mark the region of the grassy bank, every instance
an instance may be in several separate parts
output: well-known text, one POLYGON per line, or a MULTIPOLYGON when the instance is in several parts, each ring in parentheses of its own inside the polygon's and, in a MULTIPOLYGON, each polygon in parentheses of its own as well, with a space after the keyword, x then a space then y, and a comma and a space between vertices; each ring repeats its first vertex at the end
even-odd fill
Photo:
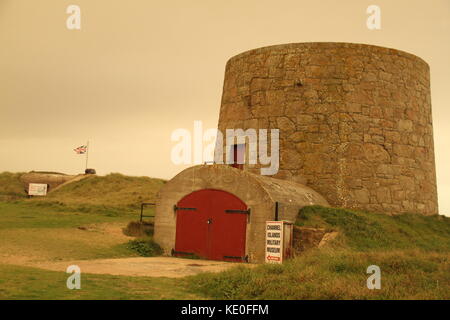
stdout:
POLYGON ((0 262, 13 263, 21 263, 25 261, 51 261, 77 259, 113 258, 120 257, 137 256, 138 254, 127 245, 131 238, 121 234, 121 229, 132 219, 137 216, 118 212, 102 211, 78 212, 57 206, 39 205, 20 201, 18 202, 0 202, 0 262))
POLYGON ((127 176, 117 173, 110 174, 105 176, 99 176, 93 175, 81 180, 65 185, 50 193, 45 197, 35 197, 31 199, 26 199, 27 197, 24 186, 20 180, 21 173, 14 173, 4 172, 0 174, 0 201, 7 201, 22 200, 26 202, 44 206, 47 205, 53 207, 63 207, 81 212, 106 210, 127 211, 137 210, 142 202, 154 202, 157 193, 165 182, 165 180, 146 177, 137 177, 127 176))
POLYGON ((0 299, 8 299, 12 300, 19 299, 65 299, 69 300, 88 299, 102 299, 106 300, 121 299, 196 299, 200 297, 189 291, 186 282, 178 279, 143 277, 134 277, 88 274, 82 273, 81 278, 81 290, 67 290, 66 283, 69 274, 62 272, 49 271, 35 268, 7 265, 0 265, 0 299))
POLYGON ((444 252, 449 252, 450 248, 450 218, 442 215, 430 216, 426 216, 415 214, 404 214, 392 216, 368 212, 355 211, 336 208, 326 208, 318 206, 310 206, 302 209, 299 214, 295 225, 301 226, 314 227, 340 232, 340 240, 344 246, 357 251, 380 250, 384 251, 398 249, 421 249, 429 251, 444 252))
POLYGON ((314 249, 281 265, 262 265, 252 269, 237 268, 218 274, 198 275, 190 279, 192 290, 213 299, 450 299, 450 217, 428 217, 409 215, 393 216, 313 206, 304 208, 300 213, 296 225, 326 228, 341 233, 331 246, 319 249, 314 249), (366 268, 371 265, 378 265, 381 270, 381 290, 368 290, 366 283, 368 276, 366 268))
POLYGON ((4 201, 17 199, 26 198, 25 188, 20 180, 20 176, 24 173, 22 173, 1 172, 0 175, 0 201, 4 201))
POLYGON ((234 269, 218 274, 199 275, 192 278, 190 283, 193 290, 209 298, 218 299, 450 299, 450 277, 448 272, 450 265, 448 254, 428 253, 413 250, 409 251, 369 252, 364 253, 341 249, 336 250, 324 249, 310 252, 300 258, 293 259, 282 265, 262 265, 253 269, 243 267, 234 269), (365 284, 369 276, 366 271, 369 265, 378 265, 381 269, 381 290, 369 290, 365 284))
POLYGON ((82 226, 86 224, 116 222, 125 222, 137 217, 137 214, 131 214, 122 212, 118 210, 114 210, 102 208, 98 210, 94 207, 89 207, 89 210, 77 210, 53 203, 35 203, 19 201, 13 202, 0 202, 0 229, 16 229, 25 228, 29 229, 50 228, 74 228, 82 226))
POLYGON ((115 207, 137 209, 142 202, 154 202, 156 194, 165 182, 164 180, 145 177, 133 177, 115 173, 104 176, 91 176, 85 179, 67 185, 50 193, 46 199, 49 201, 57 201, 69 205, 81 205, 115 207))
POLYGON ((0 299, 181 299, 196 298, 195 294, 187 291, 186 282, 165 278, 135 277, 104 275, 82 274, 82 290, 67 290, 66 281, 69 275, 64 272, 50 271, 24 265, 63 261, 148 256, 160 253, 157 246, 151 241, 151 234, 146 234, 146 238, 136 239, 122 234, 122 228, 126 227, 130 220, 135 220, 137 215, 124 212, 116 208, 116 212, 106 208, 97 211, 94 207, 85 206, 90 209, 80 212, 70 207, 43 202, 38 203, 19 201, 0 202, 0 299))
MULTIPOLYGON (((143 177, 129 177, 118 174, 103 176, 92 176, 65 186, 51 193, 47 197, 27 199, 20 181, 20 174, 2 173, 0 177, 0 299, 182 299, 195 298, 218 299, 450 299, 450 218, 442 216, 424 216, 409 214, 390 216, 373 213, 315 206, 302 208, 295 225, 320 228, 338 232, 339 236, 326 247, 311 250, 281 265, 262 265, 252 268, 239 267, 217 274, 202 274, 182 279, 173 279, 83 274, 82 290, 69 290, 64 286, 68 274, 22 266, 28 262, 57 261, 159 255, 161 250, 152 241, 152 223, 145 230, 129 221, 137 221, 140 202, 152 202, 164 181, 143 177), (366 285, 369 265, 378 265, 381 270, 381 290, 369 290, 366 285), (126 235, 121 230, 128 225, 126 235)), ((149 207, 146 214, 152 214, 149 207)))

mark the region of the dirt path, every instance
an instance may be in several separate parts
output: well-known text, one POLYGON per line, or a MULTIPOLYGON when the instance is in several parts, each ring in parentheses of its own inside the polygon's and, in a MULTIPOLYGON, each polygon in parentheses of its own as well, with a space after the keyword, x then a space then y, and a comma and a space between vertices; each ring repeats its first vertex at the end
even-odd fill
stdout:
POLYGON ((21 265, 55 271, 66 272, 67 267, 71 265, 79 265, 82 273, 103 274, 130 276, 168 277, 175 278, 198 274, 204 272, 219 272, 238 265, 237 263, 168 257, 130 257, 101 259, 101 254, 112 257, 119 252, 114 248, 134 238, 123 235, 122 229, 126 224, 122 222, 114 222, 112 223, 101 223, 87 224, 72 228, 22 228, 0 229, 0 264, 21 265))
POLYGON ((29 265, 34 263, 73 260, 90 260, 101 258, 100 254, 109 254, 111 258, 114 257, 115 251, 114 247, 125 243, 134 238, 126 236, 122 233, 122 229, 126 224, 122 222, 115 222, 111 223, 98 223, 82 225, 71 228, 22 228, 0 229, 0 264, 6 264, 29 265))
POLYGON ((55 271, 60 271, 65 272, 69 265, 76 265, 80 267, 82 273, 103 274, 126 276, 138 276, 161 277, 179 278, 204 272, 219 272, 241 264, 228 262, 216 261, 186 259, 170 257, 137 257, 135 258, 105 259, 51 262, 41 262, 29 264, 29 266, 55 271))

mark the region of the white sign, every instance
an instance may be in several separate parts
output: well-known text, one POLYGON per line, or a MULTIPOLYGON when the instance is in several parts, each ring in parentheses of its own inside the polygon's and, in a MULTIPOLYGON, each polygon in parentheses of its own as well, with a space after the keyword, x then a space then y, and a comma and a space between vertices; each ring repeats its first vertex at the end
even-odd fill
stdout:
POLYGON ((265 248, 266 246, 265 263, 282 263, 283 257, 283 237, 284 239, 283 232, 283 221, 266 221, 266 241, 265 248))
POLYGON ((47 184, 41 184, 31 183, 29 184, 28 195, 33 196, 45 196, 47 193, 47 184))

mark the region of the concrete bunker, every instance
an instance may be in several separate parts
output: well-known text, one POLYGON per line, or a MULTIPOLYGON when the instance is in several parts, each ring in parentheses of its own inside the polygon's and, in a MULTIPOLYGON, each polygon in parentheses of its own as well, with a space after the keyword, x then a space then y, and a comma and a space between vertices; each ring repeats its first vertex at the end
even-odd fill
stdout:
POLYGON ((315 204, 328 206, 328 202, 314 190, 299 183, 262 176, 224 165, 199 165, 184 170, 164 185, 158 194, 155 219, 155 240, 163 249, 165 253, 180 256, 194 255, 205 259, 241 262, 263 262, 265 250, 265 223, 272 219, 295 221, 299 211, 302 207, 315 204))
POLYGON ((39 171, 32 171, 21 175, 20 179, 23 184, 25 192, 28 192, 29 184, 33 183, 40 184, 47 184, 47 193, 52 192, 70 183, 75 182, 81 180, 90 176, 91 174, 85 173, 87 174, 70 175, 62 173, 55 172, 39 171))
POLYGON ((34 183, 47 184, 49 192, 66 183, 76 178, 76 175, 68 175, 63 173, 51 172, 45 172, 33 171, 28 173, 23 174, 20 178, 23 184, 25 190, 28 190, 29 183, 34 183))

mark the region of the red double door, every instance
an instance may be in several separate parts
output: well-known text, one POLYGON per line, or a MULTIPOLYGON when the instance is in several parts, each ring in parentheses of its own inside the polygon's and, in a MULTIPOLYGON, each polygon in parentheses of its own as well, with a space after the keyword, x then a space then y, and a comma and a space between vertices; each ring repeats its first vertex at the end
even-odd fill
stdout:
POLYGON ((205 189, 191 193, 179 201, 175 208, 176 212, 176 241, 174 254, 178 256, 184 256, 193 254, 201 258, 213 260, 238 261, 245 261, 245 252, 246 230, 248 215, 247 207, 245 203, 235 196, 225 191, 209 189, 205 189))

